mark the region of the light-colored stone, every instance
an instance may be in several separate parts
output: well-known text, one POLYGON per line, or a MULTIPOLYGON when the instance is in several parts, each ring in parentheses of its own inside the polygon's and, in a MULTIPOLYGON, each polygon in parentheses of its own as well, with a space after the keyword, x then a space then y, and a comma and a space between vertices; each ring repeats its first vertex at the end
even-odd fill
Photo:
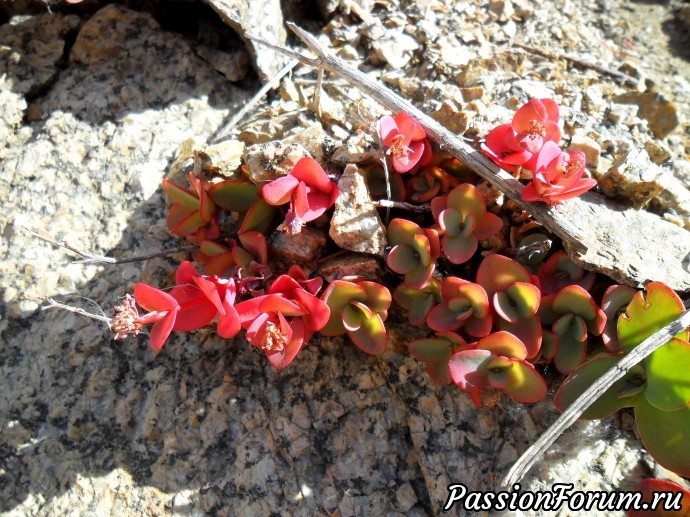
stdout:
POLYGON ((331 158, 333 162, 341 165, 345 165, 349 163, 361 163, 369 161, 375 161, 379 162, 383 156, 383 152, 371 132, 359 129, 343 145, 336 148, 331 158))
POLYGON ((451 101, 444 101, 438 110, 430 113, 430 116, 452 132, 458 135, 464 134, 470 126, 475 114, 474 112, 461 110, 451 101))
POLYGON ((338 184, 340 192, 331 221, 329 234, 336 244, 342 248, 357 252, 382 256, 386 245, 385 228, 371 200, 364 176, 355 165, 350 164, 346 166, 338 184))
POLYGON ((287 145, 279 141, 275 141, 264 144, 256 144, 246 148, 243 157, 246 165, 250 180, 260 186, 267 182, 290 173, 293 169, 296 163, 302 158, 309 155, 302 145, 296 143, 287 145))
POLYGON ((597 175, 598 184, 606 195, 613 198, 621 197, 630 202, 636 208, 641 208, 648 204, 650 200, 659 194, 663 188, 659 181, 664 172, 660 167, 651 162, 645 150, 631 150, 625 154, 608 169, 605 173, 597 175))
POLYGON ((275 75, 286 62, 286 58, 266 47, 246 38, 245 34, 250 33, 265 40, 278 45, 285 45, 287 36, 280 0, 205 0, 218 14, 224 22, 242 37, 249 52, 252 57, 252 62, 259 76, 263 81, 267 81, 275 75))
POLYGON ((671 158, 671 153, 667 145, 662 142, 662 141, 651 139, 645 143, 645 148, 651 160, 656 164, 661 164, 665 162, 671 158))
POLYGON ((638 116, 647 120, 650 129, 656 138, 664 138, 679 125, 679 120, 675 105, 661 94, 654 92, 630 92, 614 97, 614 102, 625 104, 633 104, 638 106, 638 116))
POLYGON ((594 140, 586 136, 574 135, 570 141, 569 150, 577 150, 581 151, 585 154, 587 167, 597 169, 601 152, 601 146, 594 140))
POLYGON ((623 284, 640 287, 651 281, 662 281, 678 292, 690 290, 690 232, 671 223, 654 214, 618 203, 602 196, 588 192, 559 206, 559 211, 580 230, 583 242, 589 249, 583 256, 571 253, 567 242, 565 247, 575 262, 586 268, 606 275, 623 284))

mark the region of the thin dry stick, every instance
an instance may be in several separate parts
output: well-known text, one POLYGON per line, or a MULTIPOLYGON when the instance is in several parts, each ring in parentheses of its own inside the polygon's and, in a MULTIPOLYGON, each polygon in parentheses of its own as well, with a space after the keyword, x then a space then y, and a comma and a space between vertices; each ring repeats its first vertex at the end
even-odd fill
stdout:
POLYGON ((231 117, 227 123, 222 125, 220 130, 208 140, 212 142, 217 142, 224 138, 228 131, 234 128, 248 113, 254 109, 268 91, 278 85, 284 76, 288 74, 299 62, 297 59, 293 59, 272 77, 268 82, 264 84, 250 100, 238 111, 231 117))
POLYGON ((391 200, 386 199, 382 199, 373 201, 374 206, 379 207, 393 208, 397 208, 409 211, 420 213, 430 212, 431 208, 429 204, 415 205, 410 203, 404 202, 399 202, 391 200))
POLYGON ((337 57, 327 54, 315 37, 292 23, 288 23, 289 28, 318 56, 316 60, 288 50, 251 35, 247 34, 247 37, 276 51, 297 59, 316 68, 324 68, 337 75, 364 93, 369 95, 393 112, 406 112, 418 120, 432 139, 465 164, 481 177, 492 184, 550 231, 571 245, 573 249, 582 254, 586 253, 587 247, 583 242, 578 229, 553 208, 526 202, 521 199, 523 185, 510 174, 496 165, 444 127, 408 102, 361 72, 350 67, 337 57))
POLYGON ((674 336, 690 325, 690 310, 687 310, 677 319, 645 340, 629 353, 594 383, 543 433, 541 437, 528 448, 512 467, 502 482, 505 487, 520 481, 530 468, 567 428, 573 424, 582 414, 591 405, 618 380, 622 378, 630 369, 667 342, 674 336))
POLYGON ((619 71, 589 62, 571 54, 564 54, 547 51, 520 43, 513 43, 513 45, 533 53, 553 60, 562 59, 569 61, 576 65, 594 70, 600 73, 611 76, 611 77, 631 86, 637 85, 638 81, 633 77, 619 71))
POLYGON ((95 254, 81 250, 73 246, 66 241, 57 241, 47 236, 39 234, 22 225, 19 225, 26 231, 32 235, 44 241, 69 250, 85 258, 72 263, 80 264, 97 263, 120 264, 140 262, 159 257, 167 256, 176 253, 186 251, 193 251, 199 247, 195 245, 191 245, 147 255, 123 258, 119 259, 95 254))
POLYGON ((60 303, 51 298, 43 298, 40 300, 47 302, 48 305, 41 307, 41 311, 53 308, 57 308, 65 310, 96 320, 106 322, 110 327, 111 318, 104 316, 87 312, 83 309, 60 303))

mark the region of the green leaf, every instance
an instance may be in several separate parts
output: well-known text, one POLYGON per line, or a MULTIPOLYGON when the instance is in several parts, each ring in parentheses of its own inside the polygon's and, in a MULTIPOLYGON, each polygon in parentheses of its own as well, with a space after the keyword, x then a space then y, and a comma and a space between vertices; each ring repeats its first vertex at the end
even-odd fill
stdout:
POLYGON ((656 461, 664 467, 682 476, 690 476, 690 430, 690 408, 686 407, 673 411, 663 411, 650 404, 645 397, 638 397, 635 407, 636 423, 642 442, 656 461))
POLYGON ((212 184, 208 190, 208 193, 215 203, 226 210, 238 212, 246 212, 259 197, 259 192, 255 185, 249 182, 242 180, 227 180, 212 184))
MULTIPOLYGON (((622 355, 613 356, 609 354, 599 354, 573 371, 560 386, 555 396, 554 404, 560 411, 564 411, 598 379, 609 370, 621 359, 622 355)), ((639 391, 639 387, 645 385, 644 378, 644 368, 637 364, 623 378, 618 380, 585 411, 582 416, 583 419, 600 419, 610 415, 622 408, 633 406, 636 400, 634 396, 623 396, 627 393, 635 394, 639 391)))
POLYGON ((596 319, 598 307, 587 291, 581 287, 576 285, 572 285, 563 288, 556 295, 553 301, 553 310, 559 314, 576 314, 583 317, 586 321, 596 319))
POLYGON ((378 355, 383 353, 387 346, 387 333, 383 322, 378 314, 373 313, 370 318, 363 317, 361 320, 361 326, 356 330, 347 332, 350 338, 356 346, 366 353, 373 355, 378 355))
POLYGON ((541 294, 538 287, 531 283, 523 282, 517 282, 507 288, 506 292, 515 304, 517 311, 522 318, 529 318, 535 315, 539 306, 541 298, 541 294))
MULTIPOLYGON (((526 403, 534 403, 539 401, 546 397, 548 390, 547 386, 544 380, 531 364, 524 361, 516 360, 511 360, 512 367, 504 370, 506 377, 503 387, 500 389, 517 402, 526 403)), ((491 382, 491 374, 489 374, 489 379, 491 382)))
POLYGON ((531 283, 529 272, 523 266, 509 258, 498 254, 492 254, 485 257, 478 268, 476 282, 484 288, 490 300, 495 293, 501 291, 506 291, 508 287, 517 282, 531 283))
POLYGON ((497 356, 504 356, 509 358, 522 360, 526 358, 527 352, 525 345, 515 336, 505 331, 499 331, 482 338, 476 345, 477 349, 482 349, 487 350, 497 356))
MULTIPOLYGON (((584 361, 587 345, 587 340, 580 341, 577 334, 573 332, 573 328, 577 329, 578 325, 572 325, 565 334, 559 334, 558 345, 554 360, 555 367, 562 373, 569 373, 579 366, 584 361)), ((571 321, 574 321, 579 318, 574 317, 571 321)))
MULTIPOLYGON (((684 312, 684 306, 677 294, 662 282, 652 282, 645 287, 646 296, 640 291, 634 296, 625 313, 618 319, 618 335, 622 350, 628 352, 654 333, 673 321, 684 312)), ((687 341, 689 336, 687 329, 674 337, 687 341)))
POLYGON ((675 410, 690 404, 690 343, 674 338, 656 350, 644 361, 647 373, 647 387, 645 391, 645 396, 650 404, 661 410, 668 411, 675 410))
POLYGON ((390 221, 387 230, 387 239, 390 245, 397 245, 401 244, 411 246, 414 236, 422 233, 422 229, 414 223, 405 219, 396 218, 390 221))
POLYGON ((199 205, 199 198, 190 191, 181 186, 166 179, 162 179, 162 188, 170 199, 174 202, 191 209, 198 209, 199 205))
POLYGON ((334 336, 341 335, 346 332, 342 319, 344 309, 352 300, 363 301, 366 299, 366 293, 363 288, 354 283, 342 280, 335 280, 328 285, 321 298, 329 307, 331 311, 329 321, 320 331, 324 336, 334 336))
POLYGON ((257 231, 263 233, 267 232, 273 219, 276 209, 267 203, 260 197, 249 209, 245 215, 240 229, 238 233, 245 233, 251 231, 257 231))
POLYGON ((408 348, 410 354, 416 359, 425 363, 427 367, 427 373, 437 384, 447 384, 451 382, 450 374, 448 368, 448 363, 452 354, 452 350, 451 343, 444 339, 419 339, 409 343, 408 348))

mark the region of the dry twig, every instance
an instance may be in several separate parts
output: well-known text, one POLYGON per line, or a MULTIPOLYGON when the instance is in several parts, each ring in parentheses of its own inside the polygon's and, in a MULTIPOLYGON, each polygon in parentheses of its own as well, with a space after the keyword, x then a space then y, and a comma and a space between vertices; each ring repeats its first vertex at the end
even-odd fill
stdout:
POLYGON ((35 237, 52 244, 69 250, 84 258, 81 260, 77 260, 73 263, 80 264, 98 263, 115 264, 136 263, 185 251, 193 251, 199 247, 195 245, 185 246, 171 250, 164 251, 151 254, 124 258, 119 259, 106 256, 98 255, 85 251, 79 249, 73 246, 66 241, 57 241, 47 236, 35 232, 24 226, 20 226, 26 231, 35 237))
POLYGON ((415 205, 410 203, 404 202, 399 202, 391 200, 385 199, 375 200, 373 202, 374 206, 378 207, 393 208, 397 208, 409 211, 420 213, 425 213, 431 211, 431 207, 429 204, 415 205))
POLYGON ((393 112, 407 112, 419 121, 429 136, 451 154, 460 160, 481 177, 492 184, 550 231, 571 245, 572 249, 580 253, 586 253, 587 247, 583 242, 578 230, 554 208, 526 202, 521 199, 521 194, 524 187, 511 174, 495 165, 491 161, 416 107, 358 70, 352 68, 338 58, 327 53, 313 36, 292 23, 288 23, 289 28, 316 54, 318 58, 310 58, 275 45, 252 35, 247 34, 248 38, 316 68, 324 68, 342 78, 349 83, 378 101, 393 112))
POLYGON ((87 312, 83 309, 58 302, 50 297, 42 298, 40 300, 48 303, 48 305, 42 306, 41 311, 53 308, 57 308, 65 310, 71 312, 96 320, 106 322, 110 327, 111 318, 104 316, 87 312))
POLYGON ((571 54, 564 54, 546 51, 520 43, 513 43, 513 45, 538 55, 554 60, 563 59, 581 67, 588 68, 603 74, 608 75, 621 82, 628 85, 633 86, 637 85, 638 80, 622 72, 589 62, 571 54))

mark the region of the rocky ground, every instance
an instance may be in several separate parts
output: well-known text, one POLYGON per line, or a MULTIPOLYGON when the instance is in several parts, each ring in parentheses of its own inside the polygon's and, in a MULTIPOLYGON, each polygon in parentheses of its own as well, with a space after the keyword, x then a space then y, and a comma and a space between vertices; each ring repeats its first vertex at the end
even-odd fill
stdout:
MULTIPOLYGON (((381 108, 328 75, 318 115, 311 109, 315 72, 300 65, 236 127, 227 122, 286 61, 240 38, 241 27, 274 41, 296 44, 279 22, 294 19, 340 55, 403 95, 454 131, 471 139, 510 119, 511 110, 530 97, 553 97, 564 107, 565 135, 572 147, 584 149, 601 192, 655 214, 674 228, 690 229, 690 4, 676 1, 422 1, 320 0, 304 8, 301 2, 244 2, 134 1, 113 5, 87 0, 75 5, 1 1, 0 50, 0 274, 0 509, 7 515, 158 515, 162 514, 219 515, 428 515, 440 512, 450 483, 464 483, 474 490, 494 488, 520 454, 558 416, 549 400, 530 407, 506 400, 479 412, 456 387, 437 388, 405 350, 407 342, 422 331, 402 324, 405 315, 393 314, 392 344, 382 357, 366 357, 341 337, 313 342, 286 371, 277 372, 240 338, 228 343, 209 333, 175 334, 160 355, 148 349, 146 337, 116 343, 104 324, 59 310, 39 311, 41 297, 53 297, 91 312, 108 311, 139 279, 162 285, 179 257, 118 266, 72 264, 70 254, 30 235, 25 228, 98 254, 121 257, 174 248, 178 243, 165 230, 166 203, 159 187, 188 138, 201 147, 235 137, 250 146, 276 140, 303 145, 313 156, 334 162, 355 152, 381 108)), ((522 489, 543 490, 555 482, 573 482, 578 490, 629 490, 642 478, 660 471, 636 438, 632 413, 621 412, 607 421, 575 424, 523 480, 522 489)), ((629 236, 641 248, 654 248, 647 228, 629 236)), ((679 232, 676 248, 690 255, 690 234, 679 232)), ((687 261, 679 263, 676 271, 689 273, 687 261)))

